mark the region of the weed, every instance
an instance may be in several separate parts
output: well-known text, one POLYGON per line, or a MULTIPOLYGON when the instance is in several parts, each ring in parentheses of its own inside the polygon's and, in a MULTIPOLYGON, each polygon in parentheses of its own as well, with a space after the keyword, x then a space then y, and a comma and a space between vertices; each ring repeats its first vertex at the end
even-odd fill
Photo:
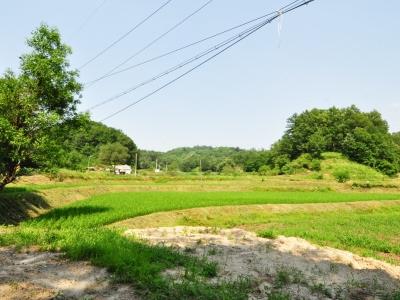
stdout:
POLYGON ((271 239, 276 239, 277 237, 277 236, 273 230, 266 230, 259 233, 260 238, 261 237, 271 239))
POLYGON ((282 267, 277 270, 276 278, 274 283, 276 288, 281 288, 291 283, 291 279, 290 272, 287 268, 282 267))
POLYGON ((268 294, 268 299, 271 300, 290 300, 290 295, 288 293, 279 291, 273 291, 268 294))
POLYGON ((310 286, 310 291, 313 293, 317 293, 328 297, 332 297, 332 293, 331 292, 324 284, 320 283, 316 283, 310 286))

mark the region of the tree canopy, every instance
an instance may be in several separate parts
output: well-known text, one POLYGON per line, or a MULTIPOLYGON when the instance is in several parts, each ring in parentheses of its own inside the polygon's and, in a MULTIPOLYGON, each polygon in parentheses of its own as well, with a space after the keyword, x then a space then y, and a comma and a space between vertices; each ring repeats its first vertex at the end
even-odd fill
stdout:
POLYGON ((373 167, 389 175, 393 175, 400 171, 400 150, 393 137, 389 132, 387 122, 383 120, 379 112, 375 111, 369 112, 362 112, 355 106, 340 109, 335 107, 327 109, 316 109, 308 110, 300 114, 295 114, 288 119, 287 130, 279 142, 275 144, 272 150, 275 156, 282 157, 286 157, 290 160, 295 159, 304 153, 308 153, 317 158, 324 152, 339 152, 347 156, 350 160, 373 167))
POLYGON ((126 135, 120 130, 107 126, 101 123, 90 120, 88 116, 82 115, 79 118, 53 129, 50 134, 54 143, 56 161, 52 164, 56 166, 73 169, 82 169, 86 167, 90 158, 91 164, 113 164, 99 156, 103 145, 117 144, 127 149, 127 155, 121 162, 130 164, 134 163, 134 158, 137 151, 137 147, 130 137, 126 135))
POLYGON ((82 86, 77 80, 78 71, 70 69, 68 58, 72 50, 62 42, 58 30, 43 24, 33 32, 31 37, 26 41, 32 52, 20 56, 20 71, 19 75, 8 69, 0 79, 0 191, 7 184, 14 181, 21 167, 43 163, 50 154, 48 132, 53 127, 58 126, 67 120, 73 118, 76 113, 76 106, 79 102, 79 97, 82 86))
POLYGON ((127 161, 130 157, 129 153, 129 149, 126 147, 117 142, 115 143, 106 144, 101 146, 100 145, 99 156, 99 161, 104 164, 109 165, 114 165, 126 163, 127 161))

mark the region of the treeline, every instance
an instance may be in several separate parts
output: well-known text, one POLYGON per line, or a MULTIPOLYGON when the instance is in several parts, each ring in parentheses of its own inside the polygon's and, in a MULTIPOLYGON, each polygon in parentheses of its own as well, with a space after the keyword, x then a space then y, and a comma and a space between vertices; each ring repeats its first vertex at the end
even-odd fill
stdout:
POLYGON ((140 151, 140 168, 155 168, 156 159, 161 168, 172 170, 179 170, 187 172, 200 170, 204 171, 225 173, 234 172, 255 172, 275 174, 289 174, 295 172, 299 167, 318 171, 322 152, 337 152, 341 153, 351 160, 371 167, 391 177, 400 171, 400 133, 390 134, 387 123, 377 111, 367 112, 361 112, 355 105, 347 108, 312 109, 299 114, 295 114, 288 119, 286 131, 281 139, 268 150, 245 150, 237 148, 221 147, 210 147, 200 146, 189 148, 179 148, 166 152, 140 151))
POLYGON ((179 170, 185 172, 197 171, 208 172, 230 173, 247 172, 257 172, 261 166, 265 165, 269 155, 269 151, 259 150, 244 150, 239 148, 227 147, 194 146, 196 147, 189 147, 177 148, 167 152, 161 152, 140 150, 139 168, 146 169, 155 168, 157 163, 159 168, 163 170, 179 170))
POLYGON ((137 152, 137 147, 131 138, 126 135, 120 130, 109 127, 101 123, 90 120, 87 115, 81 115, 72 121, 53 128, 49 133, 53 144, 49 145, 52 149, 52 160, 48 161, 47 168, 65 168, 77 170, 85 169, 90 166, 97 166, 101 165, 105 166, 125 163, 130 165, 134 164, 135 156, 137 152))
POLYGON ((138 156, 138 169, 155 169, 157 162, 157 167, 163 171, 208 172, 227 174, 235 174, 245 172, 256 172, 274 175, 295 173, 298 169, 319 170, 321 155, 325 152, 339 152, 351 160, 371 167, 389 176, 393 176, 400 172, 400 133, 389 133, 388 124, 377 111, 367 112, 361 112, 355 105, 347 108, 312 109, 299 114, 294 114, 288 119, 286 131, 280 140, 273 145, 270 150, 248 150, 232 147, 217 147, 201 146, 177 148, 166 152, 139 150, 131 138, 126 135, 121 131, 91 120, 87 115, 82 115, 51 129, 48 133, 51 141, 47 145, 47 150, 51 155, 46 156, 46 160, 33 161, 33 166, 41 168, 65 168, 79 170, 83 170, 90 166, 104 167, 117 164, 134 164, 136 152, 138 156))

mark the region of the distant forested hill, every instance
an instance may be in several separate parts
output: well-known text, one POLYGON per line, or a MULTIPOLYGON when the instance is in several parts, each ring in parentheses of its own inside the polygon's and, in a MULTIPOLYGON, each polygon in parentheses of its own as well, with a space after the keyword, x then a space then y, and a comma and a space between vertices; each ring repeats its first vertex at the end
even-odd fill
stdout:
POLYGON ((133 164, 135 155, 137 151, 137 147, 131 138, 124 134, 122 131, 88 119, 87 117, 83 117, 78 120, 58 128, 53 128, 50 134, 53 138, 53 143, 54 161, 50 162, 51 166, 54 166, 73 169, 83 169, 87 167, 89 162, 92 166, 100 163, 99 158, 102 147, 108 146, 120 149, 127 152, 122 159, 121 163, 133 164))
POLYGON ((269 160, 269 155, 268 151, 247 150, 231 147, 194 146, 196 147, 186 147, 178 148, 165 152, 161 152, 140 150, 140 168, 146 169, 155 167, 156 159, 160 167, 164 169, 168 166, 168 170, 179 170, 187 172, 200 169, 200 163, 202 171, 223 172, 231 172, 240 169, 250 172, 256 171, 269 160))

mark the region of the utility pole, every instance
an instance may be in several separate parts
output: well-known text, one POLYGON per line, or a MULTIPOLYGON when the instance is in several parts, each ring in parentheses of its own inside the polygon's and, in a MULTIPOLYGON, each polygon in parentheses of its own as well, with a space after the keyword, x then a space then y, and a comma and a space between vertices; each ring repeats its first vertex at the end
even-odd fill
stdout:
POLYGON ((156 159, 155 173, 156 171, 157 173, 158 167, 158 159, 156 159))
POLYGON ((135 156, 135 165, 134 176, 137 176, 137 172, 138 158, 138 154, 136 151, 135 156))

